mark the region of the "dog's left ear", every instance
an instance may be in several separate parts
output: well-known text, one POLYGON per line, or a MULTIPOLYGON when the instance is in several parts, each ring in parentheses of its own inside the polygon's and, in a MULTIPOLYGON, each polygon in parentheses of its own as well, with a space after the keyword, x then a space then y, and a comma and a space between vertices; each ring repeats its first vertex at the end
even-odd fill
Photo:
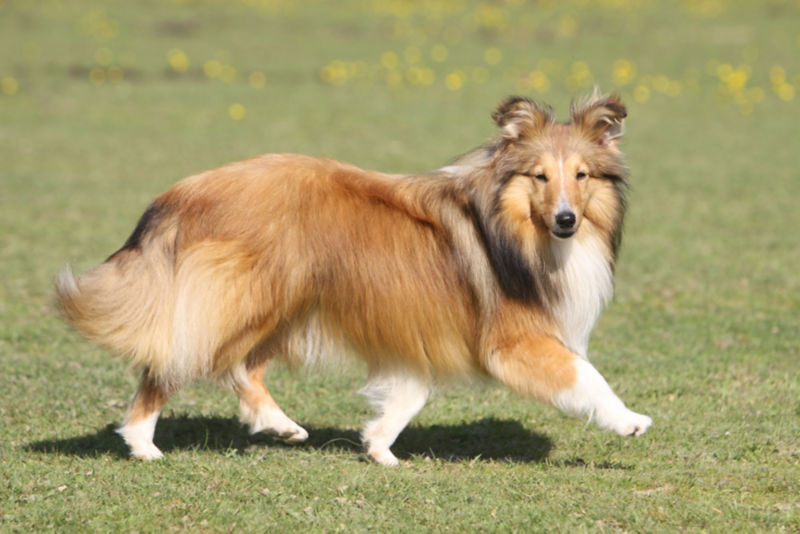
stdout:
POLYGON ((570 123, 575 125, 582 129, 587 136, 594 142, 601 145, 615 147, 618 139, 624 135, 624 120, 627 115, 627 110, 616 95, 602 96, 595 94, 579 105, 573 105, 570 111, 570 123))
POLYGON ((551 109, 542 106, 527 98, 513 95, 502 102, 492 116, 496 124, 503 129, 503 137, 509 141, 513 141, 523 138, 531 138, 543 130, 546 126, 554 121, 554 115, 551 109))

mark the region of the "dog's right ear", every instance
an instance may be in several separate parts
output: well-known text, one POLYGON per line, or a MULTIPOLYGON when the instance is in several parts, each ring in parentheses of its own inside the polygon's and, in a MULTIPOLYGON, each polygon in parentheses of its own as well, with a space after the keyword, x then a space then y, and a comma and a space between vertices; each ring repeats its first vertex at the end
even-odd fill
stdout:
POLYGON ((554 122, 555 117, 551 109, 537 104, 528 98, 513 95, 502 102, 492 116, 496 124, 503 129, 503 138, 512 141, 525 138, 532 138, 546 126, 554 122))

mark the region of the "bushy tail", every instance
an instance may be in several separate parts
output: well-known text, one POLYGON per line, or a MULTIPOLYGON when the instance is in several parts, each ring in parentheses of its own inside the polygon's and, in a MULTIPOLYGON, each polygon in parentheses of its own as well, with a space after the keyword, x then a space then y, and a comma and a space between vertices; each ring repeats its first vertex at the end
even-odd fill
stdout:
POLYGON ((174 235, 158 236, 144 246, 124 249, 90 271, 76 278, 68 265, 57 276, 55 282, 57 301, 64 317, 79 333, 119 354, 129 357, 135 367, 147 367, 149 373, 166 387, 180 386, 199 377, 216 375, 238 362, 264 332, 251 326, 256 311, 262 309, 263 299, 254 280, 251 256, 234 242, 209 242, 182 252, 180 264, 176 264, 175 253, 166 245, 174 242, 174 235), (223 354, 225 346, 231 355, 216 361, 223 354))
POLYGON ((76 278, 68 264, 57 275, 55 281, 56 299, 65 320, 84 336, 117 353, 131 358, 133 365, 139 367, 152 367, 154 371, 164 367, 170 357, 171 349, 173 274, 163 261, 157 262, 149 261, 137 251, 129 251, 134 257, 127 257, 124 262, 113 259, 76 278))

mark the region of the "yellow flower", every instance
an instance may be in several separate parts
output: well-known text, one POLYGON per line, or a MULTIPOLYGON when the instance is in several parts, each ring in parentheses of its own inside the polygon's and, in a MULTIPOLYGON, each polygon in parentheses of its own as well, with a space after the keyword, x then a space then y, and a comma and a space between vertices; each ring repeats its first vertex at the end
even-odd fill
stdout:
POLYGON ((381 65, 388 70, 392 70, 398 67, 399 59, 396 53, 391 51, 385 51, 381 56, 381 65))
POLYGON ((431 85, 435 80, 435 72, 430 68, 426 67, 421 69, 420 78, 420 83, 423 85, 431 85))
POLYGON ((557 25, 557 29, 560 34, 564 36, 569 37, 575 34, 577 29, 577 22, 575 18, 569 15, 564 15, 559 21, 557 25))
POLYGON ((433 46, 430 52, 431 58, 434 62, 442 63, 448 58, 449 54, 448 48, 442 44, 438 44, 433 46))
POLYGON ((102 85, 105 81, 105 70, 98 67, 96 67, 90 70, 89 76, 90 82, 95 85, 102 85))
POLYGON ((227 65, 223 65, 221 71, 220 76, 219 76, 221 80, 227 83, 231 83, 235 81, 237 77, 237 70, 233 66, 227 65))
POLYGON ((448 90, 455 91, 459 90, 463 86, 466 76, 462 70, 458 70, 450 73, 445 77, 445 85, 448 90))
POLYGON ((541 93, 545 93, 549 91, 550 87, 550 80, 544 72, 537 70, 532 70, 527 77, 527 81, 531 88, 541 93))
POLYGON ((787 102, 793 100, 795 96, 795 88, 791 84, 787 83, 783 83, 775 86, 774 89, 775 92, 780 99, 787 102))
POLYGON ((484 58, 487 64, 493 66, 499 64, 502 59, 502 53, 500 49, 493 47, 486 49, 484 54, 484 58))
POLYGON ((203 70, 205 75, 210 78, 215 78, 221 75, 222 70, 222 66, 221 62, 215 59, 211 59, 206 61, 203 66, 203 70))
POLYGON ((108 69, 107 74, 107 78, 110 83, 120 83, 124 78, 124 72, 122 68, 118 66, 113 66, 108 69))
POLYGON ((263 72, 259 71, 254 71, 250 73, 248 79, 249 85, 254 88, 263 88, 266 83, 266 76, 263 72))
POLYGON ((228 109, 228 113, 231 119, 235 120, 239 120, 243 119, 246 113, 246 110, 244 106, 238 103, 235 103, 230 105, 228 109))
POLYGON ((780 65, 776 65, 771 68, 769 74, 772 84, 776 86, 780 85, 785 82, 786 78, 786 73, 784 68, 780 65))
POLYGON ((622 59, 616 60, 613 65, 612 78, 613 83, 618 86, 624 86, 631 83, 636 78, 637 72, 636 66, 632 62, 622 59))
POLYGON ((173 70, 177 72, 182 73, 187 71, 190 63, 188 56, 181 50, 176 48, 174 48, 169 51, 167 55, 168 61, 173 70))
POLYGON ((15 78, 11 77, 4 77, 0 82, 0 90, 5 94, 10 96, 16 94, 18 90, 19 86, 18 82, 15 78))
POLYGON ((648 101, 650 97, 650 92, 649 88, 645 85, 637 85, 634 89, 633 95, 634 99, 638 102, 643 103, 648 101))

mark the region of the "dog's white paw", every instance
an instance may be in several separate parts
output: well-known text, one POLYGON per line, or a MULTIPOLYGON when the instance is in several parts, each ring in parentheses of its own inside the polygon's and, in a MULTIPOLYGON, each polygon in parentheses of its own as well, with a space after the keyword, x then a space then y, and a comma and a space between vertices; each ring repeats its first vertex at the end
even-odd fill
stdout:
POLYGON ((615 418, 610 426, 613 431, 622 436, 639 436, 646 432, 652 424, 652 419, 648 416, 636 413, 626 408, 624 413, 615 418))
POLYGON ((288 443, 300 443, 304 441, 308 438, 308 432, 289 418, 279 409, 262 409, 251 423, 250 428, 251 434, 263 432, 273 435, 288 443))
POLYGON ((163 457, 163 453, 155 446, 152 439, 158 412, 155 412, 147 417, 134 423, 127 423, 115 430, 123 439, 128 446, 133 457, 144 460, 155 460, 163 457))
POLYGON ((136 458, 141 460, 150 461, 159 459, 163 457, 163 453, 152 443, 147 444, 140 444, 135 447, 131 446, 131 455, 136 458))
POLYGON ((397 466, 400 462, 388 448, 384 449, 368 446, 366 452, 367 456, 373 461, 381 465, 388 466, 397 466))

